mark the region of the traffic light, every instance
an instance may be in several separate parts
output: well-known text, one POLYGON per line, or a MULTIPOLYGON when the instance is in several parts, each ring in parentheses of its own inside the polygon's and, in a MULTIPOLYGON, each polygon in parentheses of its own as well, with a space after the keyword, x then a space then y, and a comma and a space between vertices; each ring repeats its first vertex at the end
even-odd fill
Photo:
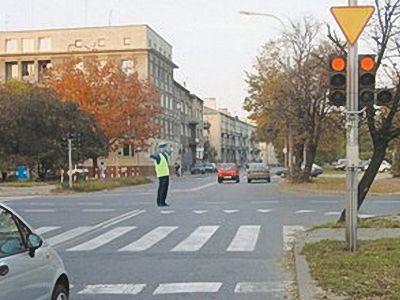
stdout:
POLYGON ((329 67, 330 72, 329 79, 329 84, 330 88, 329 97, 330 103, 338 107, 346 105, 346 56, 333 56, 330 58, 329 67))
POLYGON ((362 108, 374 104, 375 94, 375 84, 376 68, 375 55, 359 55, 359 107, 362 108))
POLYGON ((391 103, 394 97, 394 89, 390 89, 384 88, 386 89, 381 89, 377 91, 376 100, 376 104, 379 106, 389 106, 391 103))

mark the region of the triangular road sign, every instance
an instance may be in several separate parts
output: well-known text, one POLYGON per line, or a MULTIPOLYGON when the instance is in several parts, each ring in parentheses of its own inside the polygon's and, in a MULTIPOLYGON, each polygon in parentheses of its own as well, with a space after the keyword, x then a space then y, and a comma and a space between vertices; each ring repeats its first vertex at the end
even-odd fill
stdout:
POLYGON ((352 45, 357 42, 358 39, 368 22, 372 16, 375 10, 375 6, 342 6, 338 7, 331 7, 331 12, 346 38, 350 45, 352 45))

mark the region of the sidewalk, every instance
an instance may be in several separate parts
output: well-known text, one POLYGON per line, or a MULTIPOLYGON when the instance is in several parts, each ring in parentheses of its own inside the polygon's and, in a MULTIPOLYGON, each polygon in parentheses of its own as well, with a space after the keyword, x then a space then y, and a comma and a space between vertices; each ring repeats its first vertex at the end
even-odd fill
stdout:
MULTIPOLYGON (((346 299, 346 298, 330 294, 317 286, 315 281, 311 277, 309 267, 307 262, 305 256, 301 254, 303 248, 306 243, 313 243, 324 240, 332 240, 345 241, 345 229, 341 228, 342 229, 320 229, 309 232, 305 232, 297 233, 292 250, 294 254, 297 284, 298 284, 299 299, 304 300, 322 299, 339 300, 346 299)), ((364 228, 360 228, 358 231, 358 240, 373 240, 383 238, 400 238, 400 228, 388 228, 384 229, 364 228)))
POLYGON ((27 187, 13 187, 1 186, 0 189, 0 197, 11 197, 41 195, 48 195, 52 193, 50 192, 58 186, 54 185, 37 185, 39 186, 27 187))

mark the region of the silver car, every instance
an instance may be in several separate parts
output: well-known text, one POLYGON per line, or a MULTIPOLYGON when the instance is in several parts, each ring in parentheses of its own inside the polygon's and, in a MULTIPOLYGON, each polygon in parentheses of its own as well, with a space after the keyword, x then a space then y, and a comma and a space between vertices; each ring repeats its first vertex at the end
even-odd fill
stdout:
POLYGON ((39 235, 35 234, 33 229, 27 224, 13 211, 5 205, 0 204, 0 299, 9 300, 67 300, 69 297, 69 280, 62 261, 54 249, 44 241, 39 235))

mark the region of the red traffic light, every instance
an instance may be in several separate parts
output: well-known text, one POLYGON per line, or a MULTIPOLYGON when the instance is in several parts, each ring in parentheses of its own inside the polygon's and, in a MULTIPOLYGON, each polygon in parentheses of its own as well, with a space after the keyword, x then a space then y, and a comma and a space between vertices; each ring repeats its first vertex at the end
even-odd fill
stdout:
POLYGON ((335 57, 331 59, 330 65, 332 70, 338 72, 343 72, 345 70, 346 66, 346 61, 344 57, 335 57))
POLYGON ((361 58, 359 62, 360 63, 360 67, 362 71, 369 72, 373 71, 375 67, 375 61, 374 57, 370 56, 365 56, 361 58))

